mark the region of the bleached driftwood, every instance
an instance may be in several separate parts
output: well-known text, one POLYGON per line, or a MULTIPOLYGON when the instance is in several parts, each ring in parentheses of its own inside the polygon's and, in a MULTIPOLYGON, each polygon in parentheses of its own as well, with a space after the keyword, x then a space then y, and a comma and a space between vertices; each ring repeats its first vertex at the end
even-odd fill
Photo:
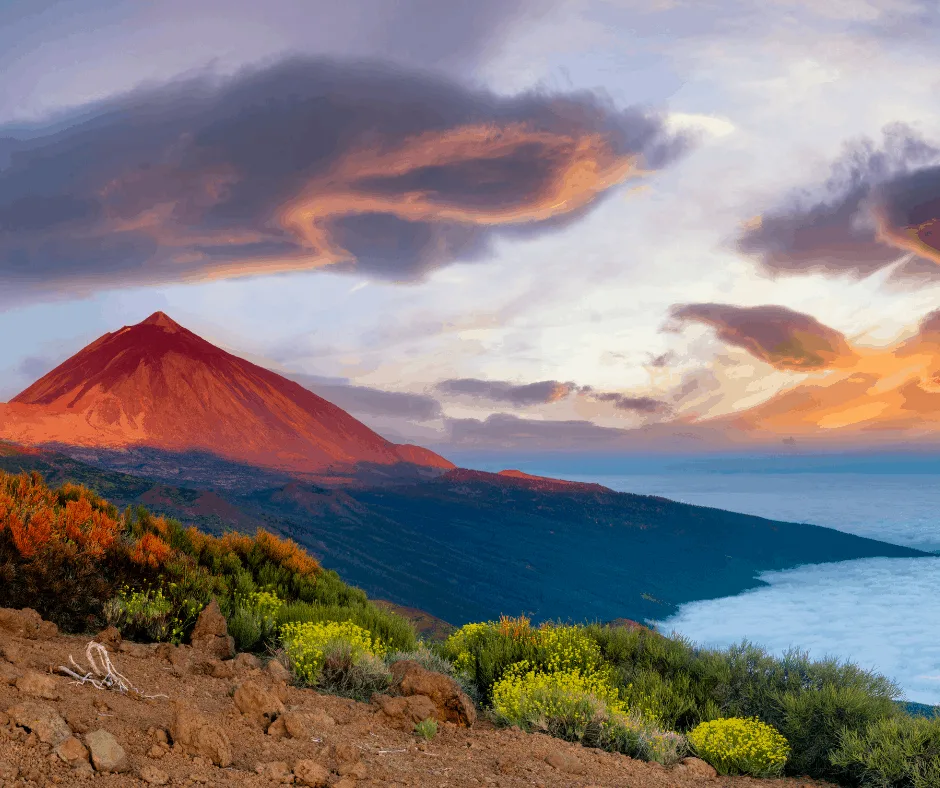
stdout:
POLYGON ((127 694, 132 693, 144 699, 167 698, 164 694, 149 695, 144 693, 133 685, 128 679, 116 670, 104 645, 95 641, 91 641, 87 644, 85 655, 91 670, 79 666, 70 654, 69 658, 72 668, 64 666, 58 666, 61 672, 73 678, 76 683, 83 685, 90 684, 98 690, 112 690, 127 694))

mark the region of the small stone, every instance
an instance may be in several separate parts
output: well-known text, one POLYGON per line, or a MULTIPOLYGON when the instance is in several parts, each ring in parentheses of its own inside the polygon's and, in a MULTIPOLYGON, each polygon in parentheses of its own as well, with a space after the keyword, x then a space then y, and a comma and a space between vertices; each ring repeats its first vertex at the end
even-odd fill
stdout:
POLYGON ((234 669, 239 672, 245 672, 262 668, 261 662, 256 656, 248 652, 242 652, 237 654, 233 662, 234 669))
POLYGON ((72 774, 80 779, 85 779, 94 777, 94 770, 90 763, 82 762, 73 767, 72 774))
POLYGON ((218 679, 230 679, 234 677, 235 671, 232 661, 227 661, 211 660, 209 675, 218 679))
POLYGON ((7 712, 16 725, 36 733, 42 742, 55 746, 71 736, 72 731, 61 716, 51 707, 46 704, 34 701, 27 701, 10 708, 7 712))
POLYGON ((353 763, 344 763, 339 765, 336 772, 341 776, 352 776, 358 779, 363 779, 367 776, 368 772, 366 765, 360 760, 353 763))
POLYGON ((155 744, 148 750, 147 755, 149 758, 157 760, 161 759, 167 754, 168 750, 164 746, 159 744, 155 744))
POLYGON ((22 672, 17 668, 6 662, 0 662, 0 684, 15 685, 16 681, 22 676, 22 672))
POLYGON ((55 754, 63 761, 71 766, 76 765, 81 762, 89 762, 89 755, 87 749, 78 738, 72 736, 59 744, 55 749, 55 754))
POLYGON ((191 636, 191 643, 194 649, 212 657, 220 659, 230 659, 235 655, 234 640, 228 634, 226 621, 222 613, 217 600, 215 598, 201 611, 191 636))
POLYGON ((285 712, 285 707, 278 697, 254 681, 248 680, 239 685, 236 689, 233 698, 236 706, 243 715, 265 729, 281 714, 285 712))
POLYGON ((125 751, 110 732, 101 729, 85 735, 85 742, 89 749, 92 762, 96 770, 100 772, 122 772, 127 771, 129 765, 125 751))
POLYGON ((275 762, 259 763, 256 767, 256 772, 260 775, 268 779, 281 782, 292 776, 291 771, 287 763, 283 761, 277 761, 275 762))
POLYGON ((265 667, 265 671, 276 681, 281 681, 288 682, 292 680, 292 674, 281 662, 275 659, 269 661, 265 667))
POLYGON ((332 788, 356 788, 357 781, 354 777, 350 776, 345 776, 333 784, 332 788))
POLYGON ((140 778, 146 783, 150 785, 162 786, 168 784, 169 780, 168 774, 151 764, 144 764, 139 771, 140 778))
POLYGON ((56 681, 52 676, 40 673, 34 670, 28 670, 15 681, 15 686, 23 693, 47 700, 59 700, 61 696, 58 690, 56 681))
POLYGON ((105 646, 108 650, 113 651, 119 648, 122 642, 122 636, 119 630, 114 626, 110 626, 99 632, 95 637, 94 641, 100 643, 105 646))
POLYGON ((676 770, 690 777, 706 780, 716 779, 718 775, 716 770, 709 764, 703 760, 693 757, 686 757, 676 766, 676 770))
POLYGON ((333 756, 338 763, 354 763, 360 760, 361 754, 358 748, 347 742, 338 742, 332 747, 333 756))
POLYGON ((554 751, 545 758, 545 762, 555 769, 564 773, 579 775, 586 773, 586 767, 573 757, 560 751, 554 751))
POLYGON ((310 760, 301 760, 296 763, 293 773, 295 777, 295 781, 301 785, 310 788, 324 788, 329 785, 330 774, 329 770, 317 762, 310 760))
POLYGON ((153 734, 155 741, 159 744, 168 744, 169 739, 166 730, 159 728, 160 729, 155 729, 153 734))
POLYGON ((219 724, 202 715, 193 706, 177 701, 173 703, 174 718, 170 733, 174 741, 174 751, 177 747, 186 748, 209 759, 217 766, 224 768, 232 764, 232 754, 230 741, 223 727, 219 724))
POLYGON ((35 732, 30 732, 27 736, 24 742, 24 745, 31 748, 36 747, 40 742, 39 738, 35 732))

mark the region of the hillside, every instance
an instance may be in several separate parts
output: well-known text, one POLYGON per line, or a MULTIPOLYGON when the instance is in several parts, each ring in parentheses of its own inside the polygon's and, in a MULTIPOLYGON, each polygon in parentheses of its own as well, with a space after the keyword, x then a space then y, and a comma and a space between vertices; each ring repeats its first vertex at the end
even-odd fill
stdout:
MULTIPOLYGON (((38 469, 55 485, 71 479, 91 486, 121 506, 138 503, 217 533, 229 527, 251 531, 260 525, 297 540, 328 567, 377 598, 419 609, 453 624, 527 612, 535 619, 663 619, 684 602, 735 594, 759 586, 758 573, 805 564, 876 556, 915 557, 925 553, 810 525, 784 523, 651 497, 614 492, 598 485, 546 485, 540 480, 462 470, 451 471, 436 479, 410 483, 333 487, 261 473, 221 462, 213 467, 221 482, 213 486, 205 472, 200 484, 189 486, 170 470, 157 480, 101 469, 52 452, 23 453, 8 447, 0 469, 38 469)), ((150 456, 150 468, 160 465, 150 456)))
POLYGON ((146 447, 177 452, 206 451, 231 460, 301 473, 342 473, 362 463, 388 467, 403 463, 434 469, 454 468, 453 464, 424 448, 392 444, 342 410, 294 382, 218 348, 158 312, 140 323, 102 336, 0 407, 0 438, 35 445, 47 443, 110 448, 146 447))

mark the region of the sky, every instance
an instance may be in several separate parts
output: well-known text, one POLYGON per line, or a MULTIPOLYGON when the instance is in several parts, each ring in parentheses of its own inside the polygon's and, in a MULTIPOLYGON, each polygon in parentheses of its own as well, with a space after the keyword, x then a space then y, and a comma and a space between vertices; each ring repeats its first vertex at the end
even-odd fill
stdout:
POLYGON ((0 7, 0 337, 0 401, 7 400, 97 337, 160 311, 229 351, 287 375, 349 411, 387 437, 453 451, 615 451, 756 446, 877 446, 936 442, 940 400, 940 10, 927 0, 387 0, 147 3, 110 0, 9 0, 0 7))

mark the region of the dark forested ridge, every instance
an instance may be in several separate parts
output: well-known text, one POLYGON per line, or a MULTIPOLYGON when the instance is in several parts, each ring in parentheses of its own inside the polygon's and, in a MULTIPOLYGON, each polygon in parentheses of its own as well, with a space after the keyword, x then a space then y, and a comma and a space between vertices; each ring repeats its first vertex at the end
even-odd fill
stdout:
POLYGON ((550 489, 515 478, 464 470, 453 471, 433 480, 329 486, 307 480, 270 477, 226 463, 204 464, 197 486, 179 478, 188 475, 172 458, 141 464, 133 474, 104 469, 52 452, 21 452, 11 447, 0 453, 0 470, 38 469, 52 486, 70 480, 88 485, 120 506, 139 504, 213 532, 234 529, 249 531, 261 526, 296 539, 348 582, 362 587, 370 596, 421 609, 453 624, 527 612, 535 619, 608 620, 621 617, 638 620, 666 618, 681 603, 735 594, 760 585, 757 574, 807 564, 871 557, 917 557, 926 553, 811 525, 785 523, 652 497, 620 493, 597 486, 550 489), (136 475, 157 469, 159 478, 136 475))

